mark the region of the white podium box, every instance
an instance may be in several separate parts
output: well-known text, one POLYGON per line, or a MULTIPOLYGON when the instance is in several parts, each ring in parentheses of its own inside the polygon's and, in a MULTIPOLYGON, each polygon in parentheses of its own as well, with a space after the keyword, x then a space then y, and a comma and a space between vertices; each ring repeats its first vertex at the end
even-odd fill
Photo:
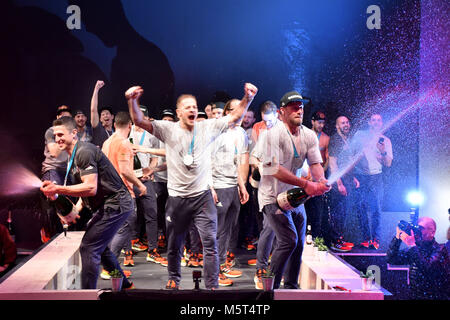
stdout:
POLYGON ((42 299, 47 300, 87 300, 98 299, 99 290, 81 290, 80 271, 81 273, 81 260, 79 252, 79 248, 84 232, 68 232, 67 235, 61 234, 46 245, 21 266, 6 278, 0 285, 0 300, 38 300, 42 299))

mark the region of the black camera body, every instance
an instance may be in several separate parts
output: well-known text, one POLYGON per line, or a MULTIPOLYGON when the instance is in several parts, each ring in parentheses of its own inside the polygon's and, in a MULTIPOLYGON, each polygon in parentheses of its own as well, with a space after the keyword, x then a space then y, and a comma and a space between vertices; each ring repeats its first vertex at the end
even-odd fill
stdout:
POLYGON ((416 240, 420 240, 422 238, 422 234, 420 226, 416 225, 415 225, 404 220, 401 220, 398 224, 399 229, 401 230, 410 236, 412 235, 411 231, 413 231, 414 235, 416 240))

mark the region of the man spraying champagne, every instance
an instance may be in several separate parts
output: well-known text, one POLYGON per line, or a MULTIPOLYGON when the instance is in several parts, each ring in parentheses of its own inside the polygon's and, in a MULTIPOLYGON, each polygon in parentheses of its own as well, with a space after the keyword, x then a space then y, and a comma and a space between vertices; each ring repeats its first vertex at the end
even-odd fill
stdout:
POLYGON ((260 208, 275 233, 278 243, 272 254, 271 269, 275 275, 274 284, 274 289, 279 288, 281 280, 284 274, 284 288, 289 289, 297 289, 301 258, 306 227, 305 223, 306 217, 304 206, 294 207, 302 201, 295 203, 291 197, 297 193, 299 197, 304 199, 309 196, 316 196, 321 195, 330 190, 324 175, 318 141, 316 134, 311 130, 302 125, 303 115, 303 98, 297 91, 285 93, 280 102, 280 111, 281 121, 269 130, 262 133, 257 144, 263 143, 265 147, 262 157, 262 165, 261 180, 259 185, 258 200, 260 208), (309 181, 296 175, 297 170, 302 168, 305 159, 307 159, 313 181, 309 181), (291 191, 286 193, 285 210, 281 209, 277 199, 278 195, 293 188, 295 185, 303 190, 291 191), (288 198, 291 198, 291 204, 289 204, 288 198))

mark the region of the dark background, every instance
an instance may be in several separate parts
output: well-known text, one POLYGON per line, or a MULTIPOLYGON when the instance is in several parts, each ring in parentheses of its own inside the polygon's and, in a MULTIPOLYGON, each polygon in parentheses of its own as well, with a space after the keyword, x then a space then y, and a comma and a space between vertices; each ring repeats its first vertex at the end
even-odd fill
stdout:
MULTIPOLYGON (((334 121, 339 114, 347 114, 356 129, 364 126, 371 112, 381 112, 386 122, 404 110, 418 95, 420 32, 420 2, 415 0, 401 1, 294 0, 276 1, 229 0, 225 1, 132 1, 122 0, 97 1, 79 0, 62 1, 2 0, 0 25, 2 45, 1 56, 1 104, 0 131, 1 163, 20 162, 40 176, 40 167, 43 159, 44 133, 55 117, 56 108, 62 104, 88 112, 92 91, 97 80, 104 80, 106 85, 100 92, 99 106, 111 106, 115 112, 127 109, 123 91, 133 85, 142 85, 145 91, 141 103, 148 106, 152 116, 158 118, 162 109, 174 107, 177 95, 189 92, 197 96, 199 107, 203 109, 219 90, 233 97, 241 98, 244 82, 251 82, 260 89, 251 107, 257 110, 263 101, 271 100, 278 104, 281 96, 287 91, 296 90, 312 100, 305 109, 304 123, 309 126, 312 112, 321 109, 327 114, 328 121, 325 132, 334 134, 334 121), (81 30, 68 30, 66 8, 73 3, 81 8, 81 30), (381 8, 381 30, 369 30, 366 25, 368 6, 376 4, 381 8)), ((395 158, 392 167, 385 171, 386 185, 384 207, 385 211, 409 211, 409 206, 404 199, 407 191, 417 186, 418 150, 418 116, 412 111, 391 127, 386 134, 392 140, 395 158)))

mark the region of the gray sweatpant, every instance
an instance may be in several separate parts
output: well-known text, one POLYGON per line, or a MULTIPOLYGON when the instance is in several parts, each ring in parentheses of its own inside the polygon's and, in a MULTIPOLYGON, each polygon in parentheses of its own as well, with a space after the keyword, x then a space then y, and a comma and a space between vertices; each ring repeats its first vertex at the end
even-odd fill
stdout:
POLYGON ((216 238, 217 232, 217 213, 212 196, 211 191, 209 190, 198 196, 187 198, 169 196, 167 201, 166 210, 166 229, 168 240, 168 272, 169 280, 173 280, 179 285, 181 278, 181 260, 184 242, 192 220, 198 230, 203 246, 204 272, 205 286, 207 289, 218 288, 219 266, 216 238))
POLYGON ((237 186, 221 189, 215 189, 219 202, 216 206, 217 210, 217 239, 219 259, 219 264, 224 264, 226 260, 227 252, 229 248, 231 236, 233 232, 238 233, 240 229, 236 229, 240 208, 240 203, 238 190, 237 186))

